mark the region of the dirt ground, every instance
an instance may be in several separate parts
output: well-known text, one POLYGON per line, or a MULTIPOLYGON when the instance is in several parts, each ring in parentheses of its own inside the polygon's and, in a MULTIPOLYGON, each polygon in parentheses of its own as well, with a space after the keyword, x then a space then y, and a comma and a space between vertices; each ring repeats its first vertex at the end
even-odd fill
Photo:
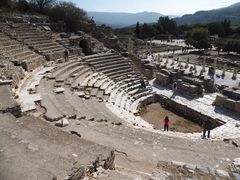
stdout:
POLYGON ((165 116, 168 116, 170 120, 170 131, 187 133, 200 132, 202 131, 202 128, 197 124, 191 121, 172 112, 162 107, 160 103, 155 103, 147 106, 143 109, 141 110, 140 115, 141 117, 154 126, 154 128, 162 130, 164 125, 164 120, 165 116))

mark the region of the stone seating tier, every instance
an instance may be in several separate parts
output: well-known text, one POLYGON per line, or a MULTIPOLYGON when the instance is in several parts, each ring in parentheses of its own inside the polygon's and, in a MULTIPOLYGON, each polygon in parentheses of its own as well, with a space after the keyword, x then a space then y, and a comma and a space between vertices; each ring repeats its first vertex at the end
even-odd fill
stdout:
POLYGON ((100 68, 96 68, 97 70, 106 74, 111 73, 109 72, 121 71, 119 70, 130 69, 131 71, 131 68, 128 63, 125 64, 121 63, 123 64, 118 64, 107 66, 100 68))
POLYGON ((108 59, 105 61, 98 62, 90 63, 90 65, 95 67, 98 68, 108 65, 110 66, 111 65, 124 63, 128 63, 125 59, 121 58, 116 58, 114 59, 108 59))
POLYGON ((32 42, 28 41, 30 42, 26 41, 25 42, 29 47, 33 47, 37 46, 35 47, 41 46, 45 46, 47 44, 54 43, 56 43, 48 39, 41 39, 37 41, 30 41, 32 42))
POLYGON ((33 27, 32 24, 27 24, 23 23, 17 24, 13 23, 10 27, 6 23, 4 27, 4 32, 6 32, 10 37, 14 38, 19 41, 20 41, 29 46, 42 55, 48 60, 54 60, 59 58, 63 56, 64 47, 55 41, 51 35, 51 32, 48 32, 44 31, 37 27, 33 27), (35 45, 39 45, 38 41, 42 43, 43 46, 35 47, 35 45), (53 44, 49 45, 52 41, 53 44), (45 44, 47 40, 48 44, 45 44))
POLYGON ((115 60, 124 59, 118 55, 114 54, 113 55, 101 56, 98 58, 99 57, 95 57, 91 59, 86 59, 86 61, 84 57, 83 61, 84 60, 90 64, 98 64, 102 62, 102 63, 111 61, 111 62, 115 60))
POLYGON ((114 56, 118 54, 115 53, 104 53, 100 54, 96 54, 87 56, 82 59, 85 61, 89 61, 87 60, 92 61, 89 59, 95 60, 96 59, 105 58, 109 56, 113 56, 114 54, 114 56))

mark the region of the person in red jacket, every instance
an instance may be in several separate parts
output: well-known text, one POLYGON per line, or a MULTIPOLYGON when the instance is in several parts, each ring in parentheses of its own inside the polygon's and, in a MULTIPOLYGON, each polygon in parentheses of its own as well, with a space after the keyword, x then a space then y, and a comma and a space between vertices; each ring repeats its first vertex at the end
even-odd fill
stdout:
POLYGON ((168 131, 169 129, 170 120, 169 119, 167 115, 164 120, 164 131, 168 131))

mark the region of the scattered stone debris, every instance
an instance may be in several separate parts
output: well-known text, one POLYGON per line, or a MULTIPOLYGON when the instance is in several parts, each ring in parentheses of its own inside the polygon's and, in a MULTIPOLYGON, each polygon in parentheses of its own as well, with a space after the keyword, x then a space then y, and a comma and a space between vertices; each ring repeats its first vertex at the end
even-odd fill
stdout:
POLYGON ((227 143, 230 143, 231 141, 232 145, 234 145, 235 147, 239 147, 239 145, 234 141, 232 139, 224 138, 223 141, 227 143))
POLYGON ((64 118, 60 120, 55 123, 55 126, 60 127, 65 127, 69 125, 69 121, 65 118, 64 118))
POLYGON ((235 147, 239 147, 239 145, 234 141, 232 141, 232 143, 235 147))
POLYGON ((110 156, 109 155, 106 159, 102 159, 99 157, 97 157, 95 161, 93 161, 90 165, 86 167, 82 165, 79 164, 79 162, 74 163, 74 167, 69 171, 67 176, 63 179, 66 180, 73 180, 88 179, 89 176, 90 180, 92 178, 96 179, 102 174, 106 172, 104 171, 108 169, 110 170, 114 170, 115 168, 114 159, 115 161, 115 156, 114 151, 111 151, 110 156))
POLYGON ((109 157, 106 158, 108 159, 106 159, 103 167, 105 168, 103 169, 107 169, 114 170, 115 168, 114 159, 115 161, 115 155, 114 151, 111 151, 111 153, 109 157))
POLYGON ((27 148, 33 152, 34 152, 39 150, 38 146, 33 144, 28 144, 27 148))
POLYGON ((112 122, 113 125, 116 125, 119 126, 123 124, 120 122, 112 122))
POLYGON ((77 115, 75 114, 73 115, 68 116, 65 118, 70 119, 76 119, 77 117, 77 115))
POLYGON ((94 118, 89 118, 88 121, 94 121, 96 119, 94 118))
POLYGON ((72 134, 77 136, 81 138, 81 136, 78 132, 74 131, 70 131, 71 133, 72 134))
POLYGON ((58 87, 60 88, 57 88, 53 91, 58 94, 61 93, 62 93, 66 90, 62 87, 58 87))
POLYGON ((86 116, 80 116, 82 117, 77 117, 78 120, 81 120, 86 119, 86 116))

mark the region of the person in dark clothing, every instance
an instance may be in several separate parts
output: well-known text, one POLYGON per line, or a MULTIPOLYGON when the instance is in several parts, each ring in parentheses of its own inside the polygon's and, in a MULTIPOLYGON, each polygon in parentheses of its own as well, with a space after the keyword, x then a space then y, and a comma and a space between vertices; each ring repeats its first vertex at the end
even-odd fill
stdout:
POLYGON ((206 131, 207 133, 207 137, 210 138, 210 132, 212 128, 212 122, 209 117, 207 120, 203 122, 203 138, 206 138, 206 131))
POLYGON ((69 54, 69 53, 67 49, 64 51, 64 54, 65 62, 69 61, 69 56, 68 58, 69 54))
POLYGON ((164 120, 164 131, 168 131, 169 129, 170 120, 169 119, 167 115, 164 120))
POLYGON ((145 83, 143 78, 140 79, 140 85, 141 83, 140 88, 145 89, 146 87, 145 83))

